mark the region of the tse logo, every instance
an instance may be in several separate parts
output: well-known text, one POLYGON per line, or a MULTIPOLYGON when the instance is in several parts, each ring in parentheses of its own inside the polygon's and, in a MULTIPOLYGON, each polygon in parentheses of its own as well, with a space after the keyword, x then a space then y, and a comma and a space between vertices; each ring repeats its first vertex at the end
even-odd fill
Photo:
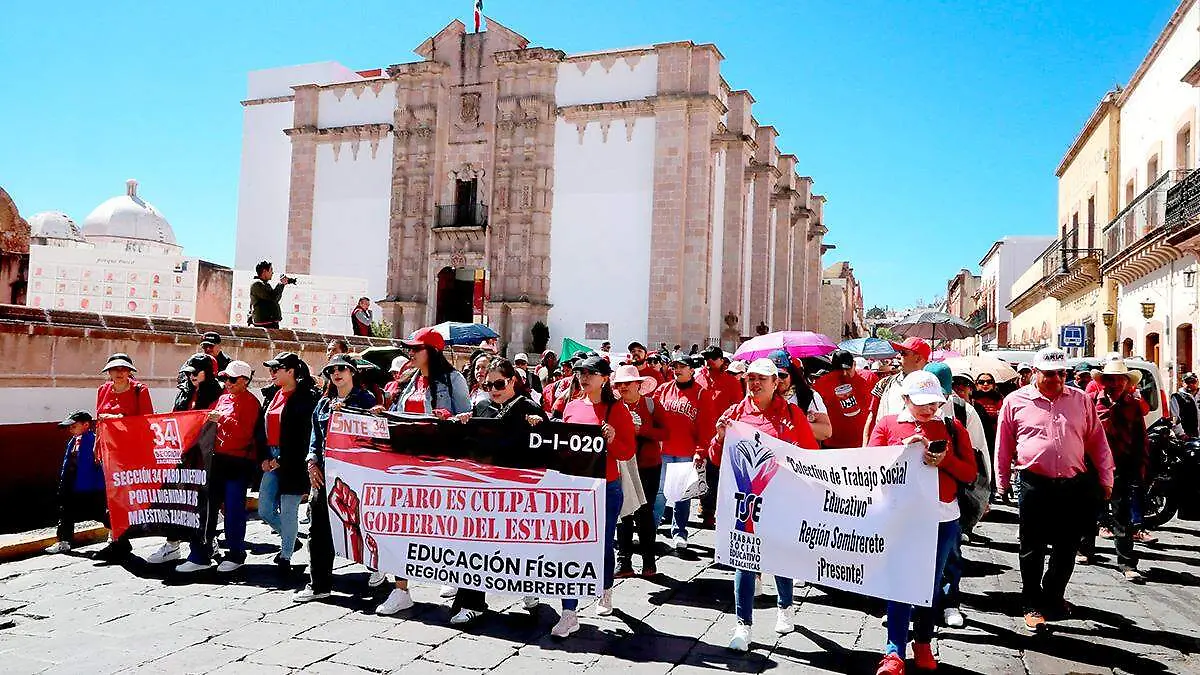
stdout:
POLYGON ((160 464, 176 464, 180 463, 183 450, 181 438, 176 420, 168 418, 150 423, 149 427, 154 436, 153 440, 155 460, 160 464))
POLYGON ((751 493, 735 492, 736 510, 736 520, 743 523, 749 521, 757 523, 761 514, 762 498, 758 495, 751 493))

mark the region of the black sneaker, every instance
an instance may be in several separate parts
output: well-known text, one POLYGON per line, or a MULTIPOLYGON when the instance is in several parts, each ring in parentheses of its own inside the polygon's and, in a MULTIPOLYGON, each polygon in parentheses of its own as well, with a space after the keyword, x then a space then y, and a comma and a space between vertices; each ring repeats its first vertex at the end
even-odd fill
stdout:
POLYGON ((300 551, 303 547, 303 545, 301 541, 297 538, 294 545, 293 552, 300 551))
POLYGON ((118 562, 127 559, 131 552, 131 547, 126 543, 113 541, 108 544, 94 555, 95 559, 108 562, 118 562))

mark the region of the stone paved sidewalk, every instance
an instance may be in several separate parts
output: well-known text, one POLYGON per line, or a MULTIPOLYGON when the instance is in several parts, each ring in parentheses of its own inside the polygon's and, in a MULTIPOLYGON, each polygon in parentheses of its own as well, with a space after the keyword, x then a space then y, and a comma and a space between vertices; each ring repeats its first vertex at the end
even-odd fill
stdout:
MULTIPOLYGON (((46 556, 0 565, 0 672, 9 673, 289 673, 605 673, 782 672, 871 673, 885 638, 882 602, 808 587, 797 590, 797 631, 780 638, 773 633, 773 597, 758 598, 754 651, 742 656, 724 649, 733 627, 731 572, 711 566, 712 532, 693 536, 693 557, 663 557, 656 580, 631 579, 617 582, 615 616, 603 620, 582 609, 583 629, 564 643, 548 638, 558 610, 547 603, 531 614, 505 598, 489 597, 494 611, 466 632, 448 627, 449 611, 434 587, 413 585, 417 608, 394 618, 372 614, 388 590, 367 593, 365 569, 345 562, 338 570, 335 597, 326 603, 292 604, 290 591, 303 585, 303 576, 280 580, 269 561, 277 549, 265 525, 256 521, 251 524, 252 560, 227 584, 208 574, 183 583, 164 570, 135 562, 122 567, 101 564, 80 554, 46 556)), ((968 623, 964 630, 941 629, 937 642, 943 673, 1200 673, 1200 526, 1176 520, 1161 531, 1161 545, 1143 551, 1150 584, 1137 588, 1117 579, 1110 543, 1101 544, 1107 563, 1077 569, 1068 597, 1080 607, 1076 619, 1056 624, 1050 636, 1027 635, 1019 616, 1014 515, 1001 508, 979 530, 991 543, 964 549, 968 564, 963 586, 968 623)), ((143 540, 136 549, 144 556, 162 540, 143 540)))

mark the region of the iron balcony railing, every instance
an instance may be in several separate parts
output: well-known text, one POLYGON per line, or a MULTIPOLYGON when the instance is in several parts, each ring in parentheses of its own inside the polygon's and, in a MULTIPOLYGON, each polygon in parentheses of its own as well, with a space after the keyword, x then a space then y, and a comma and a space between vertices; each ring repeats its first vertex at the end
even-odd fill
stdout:
POLYGON ((1167 193, 1170 188, 1188 176, 1192 170, 1179 169, 1166 172, 1155 181, 1125 207, 1103 231, 1102 239, 1104 243, 1105 258, 1111 259, 1146 236, 1166 226, 1167 193))
POLYGON ((437 205, 436 210, 436 227, 442 228, 449 227, 486 227, 488 223, 488 208, 486 204, 478 203, 467 203, 463 204, 455 204, 437 205))
POLYGON ((966 321, 971 327, 977 330, 981 328, 989 323, 989 314, 986 307, 980 307, 971 313, 968 317, 966 321))

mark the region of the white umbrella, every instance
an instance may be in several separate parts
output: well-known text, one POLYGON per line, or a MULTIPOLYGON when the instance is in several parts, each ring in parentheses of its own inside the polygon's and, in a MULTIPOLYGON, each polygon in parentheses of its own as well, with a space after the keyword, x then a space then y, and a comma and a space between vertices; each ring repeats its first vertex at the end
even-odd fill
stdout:
POLYGON ((981 374, 986 373, 991 375, 996 382, 1005 382, 1017 378, 1019 373, 1006 362, 993 356, 980 355, 950 358, 943 361, 951 368, 952 374, 969 376, 974 380, 981 374))

